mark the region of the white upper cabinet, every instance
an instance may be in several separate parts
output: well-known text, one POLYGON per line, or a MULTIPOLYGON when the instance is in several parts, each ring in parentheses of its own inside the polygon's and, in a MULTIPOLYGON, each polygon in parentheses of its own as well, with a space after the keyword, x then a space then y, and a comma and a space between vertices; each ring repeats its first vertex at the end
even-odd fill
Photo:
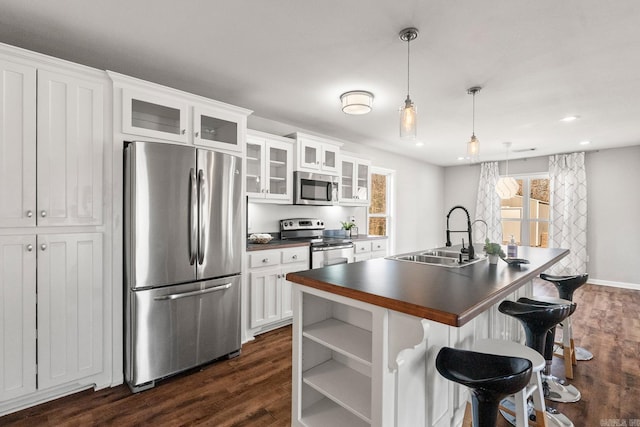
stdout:
POLYGON ((240 153, 244 150, 246 131, 246 118, 252 111, 238 107, 123 75, 109 71, 108 74, 113 81, 116 94, 116 113, 122 105, 122 134, 132 135, 131 139, 140 136, 148 138, 194 145, 219 150, 223 150, 240 153), (120 92, 122 103, 118 102, 120 92))
POLYGON ((340 171, 340 148, 342 144, 334 141, 300 133, 296 133, 288 136, 296 138, 295 155, 295 161, 296 163, 295 170, 302 171, 338 175, 340 171))
POLYGON ((353 205, 357 206, 368 205, 370 201, 370 171, 371 163, 370 161, 343 154, 341 158, 340 192, 339 199, 341 205, 353 205))
POLYGON ((36 220, 36 68, 7 61, 0 58, 0 152, 2 156, 0 160, 0 227, 14 227, 35 226, 36 220))
POLYGON ((242 151, 242 125, 241 127, 242 116, 220 109, 209 107, 193 106, 194 135, 194 144, 196 145, 218 149, 237 151, 242 151))
POLYGON ((129 89, 123 89, 123 109, 122 122, 123 133, 145 136, 179 142, 187 143, 190 131, 188 124, 188 104, 183 100, 166 96, 129 89))
POLYGON ((247 196, 255 201, 263 200, 273 202, 292 203, 292 158, 293 140, 256 131, 249 131, 247 138, 246 161, 246 190, 247 196))
POLYGON ((98 225, 102 223, 104 122, 104 83, 39 69, 38 74, 38 110, 37 189, 37 225, 98 225))
POLYGON ((31 67, 0 60, 0 65, 3 76, 0 118, 2 129, 0 133, 0 151, 6 156, 0 163, 0 198, 3 202, 0 206, 0 227, 21 227, 57 225, 98 225, 102 223, 103 203, 104 87, 103 82, 31 67))

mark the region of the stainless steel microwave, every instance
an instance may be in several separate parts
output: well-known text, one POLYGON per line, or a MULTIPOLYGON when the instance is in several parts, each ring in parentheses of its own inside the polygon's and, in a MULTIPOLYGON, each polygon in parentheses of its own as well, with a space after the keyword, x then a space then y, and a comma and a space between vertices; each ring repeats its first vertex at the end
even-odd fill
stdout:
POLYGON ((294 204, 299 205, 334 205, 338 203, 338 177, 336 176, 296 171, 294 173, 294 204))

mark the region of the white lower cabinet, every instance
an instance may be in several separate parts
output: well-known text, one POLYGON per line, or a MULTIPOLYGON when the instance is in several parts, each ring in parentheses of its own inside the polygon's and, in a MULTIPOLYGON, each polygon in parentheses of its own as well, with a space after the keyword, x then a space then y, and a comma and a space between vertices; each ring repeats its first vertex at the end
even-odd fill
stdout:
POLYGON ((16 398, 34 392, 36 387, 36 235, 19 236, 0 236, 0 302, 2 309, 0 319, 0 378, 0 401, 16 398))
POLYGON ((3 350, 0 354, 0 402, 28 395, 35 392, 87 378, 86 383, 92 384, 91 376, 103 371, 103 332, 102 233, 70 233, 63 234, 0 236, 0 288, 3 314, 0 318, 0 343, 3 350))
POLYGON ((272 326, 291 319, 293 315, 291 293, 291 283, 286 280, 286 274, 309 269, 309 247, 303 247, 253 251, 248 254, 250 304, 249 325, 251 329, 260 328, 267 330, 272 326))
POLYGON ((387 256, 387 238, 381 239, 361 241, 354 241, 354 262, 364 261, 365 260, 379 258, 383 258, 387 256))

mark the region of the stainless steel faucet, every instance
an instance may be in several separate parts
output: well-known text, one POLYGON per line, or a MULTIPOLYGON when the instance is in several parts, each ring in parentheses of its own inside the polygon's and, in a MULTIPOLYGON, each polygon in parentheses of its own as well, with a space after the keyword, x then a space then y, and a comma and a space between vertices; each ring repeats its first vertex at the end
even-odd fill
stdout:
POLYGON ((446 239, 446 246, 448 247, 452 246, 450 238, 450 233, 468 233, 469 245, 468 249, 464 248, 464 239, 463 242, 463 247, 461 251, 463 254, 466 250, 469 260, 475 259, 475 251, 473 246, 472 237, 472 227, 469 214, 467 209, 463 206, 457 205, 450 209, 450 210, 446 217, 447 218, 446 239), (465 212, 467 219, 467 230, 449 230, 449 219, 452 212, 457 209, 461 209, 465 212))

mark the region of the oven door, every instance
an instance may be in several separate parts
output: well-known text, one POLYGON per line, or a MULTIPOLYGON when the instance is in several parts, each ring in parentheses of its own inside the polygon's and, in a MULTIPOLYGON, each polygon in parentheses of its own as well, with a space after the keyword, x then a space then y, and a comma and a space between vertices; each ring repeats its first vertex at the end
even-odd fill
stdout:
POLYGON ((312 247, 311 250, 312 257, 311 262, 311 269, 321 268, 337 264, 352 263, 354 256, 353 243, 349 243, 347 244, 338 246, 320 247, 316 248, 312 247))
POLYGON ((334 176, 295 171, 294 174, 294 204, 303 205, 335 205, 338 201, 337 193, 338 189, 338 178, 334 176))

